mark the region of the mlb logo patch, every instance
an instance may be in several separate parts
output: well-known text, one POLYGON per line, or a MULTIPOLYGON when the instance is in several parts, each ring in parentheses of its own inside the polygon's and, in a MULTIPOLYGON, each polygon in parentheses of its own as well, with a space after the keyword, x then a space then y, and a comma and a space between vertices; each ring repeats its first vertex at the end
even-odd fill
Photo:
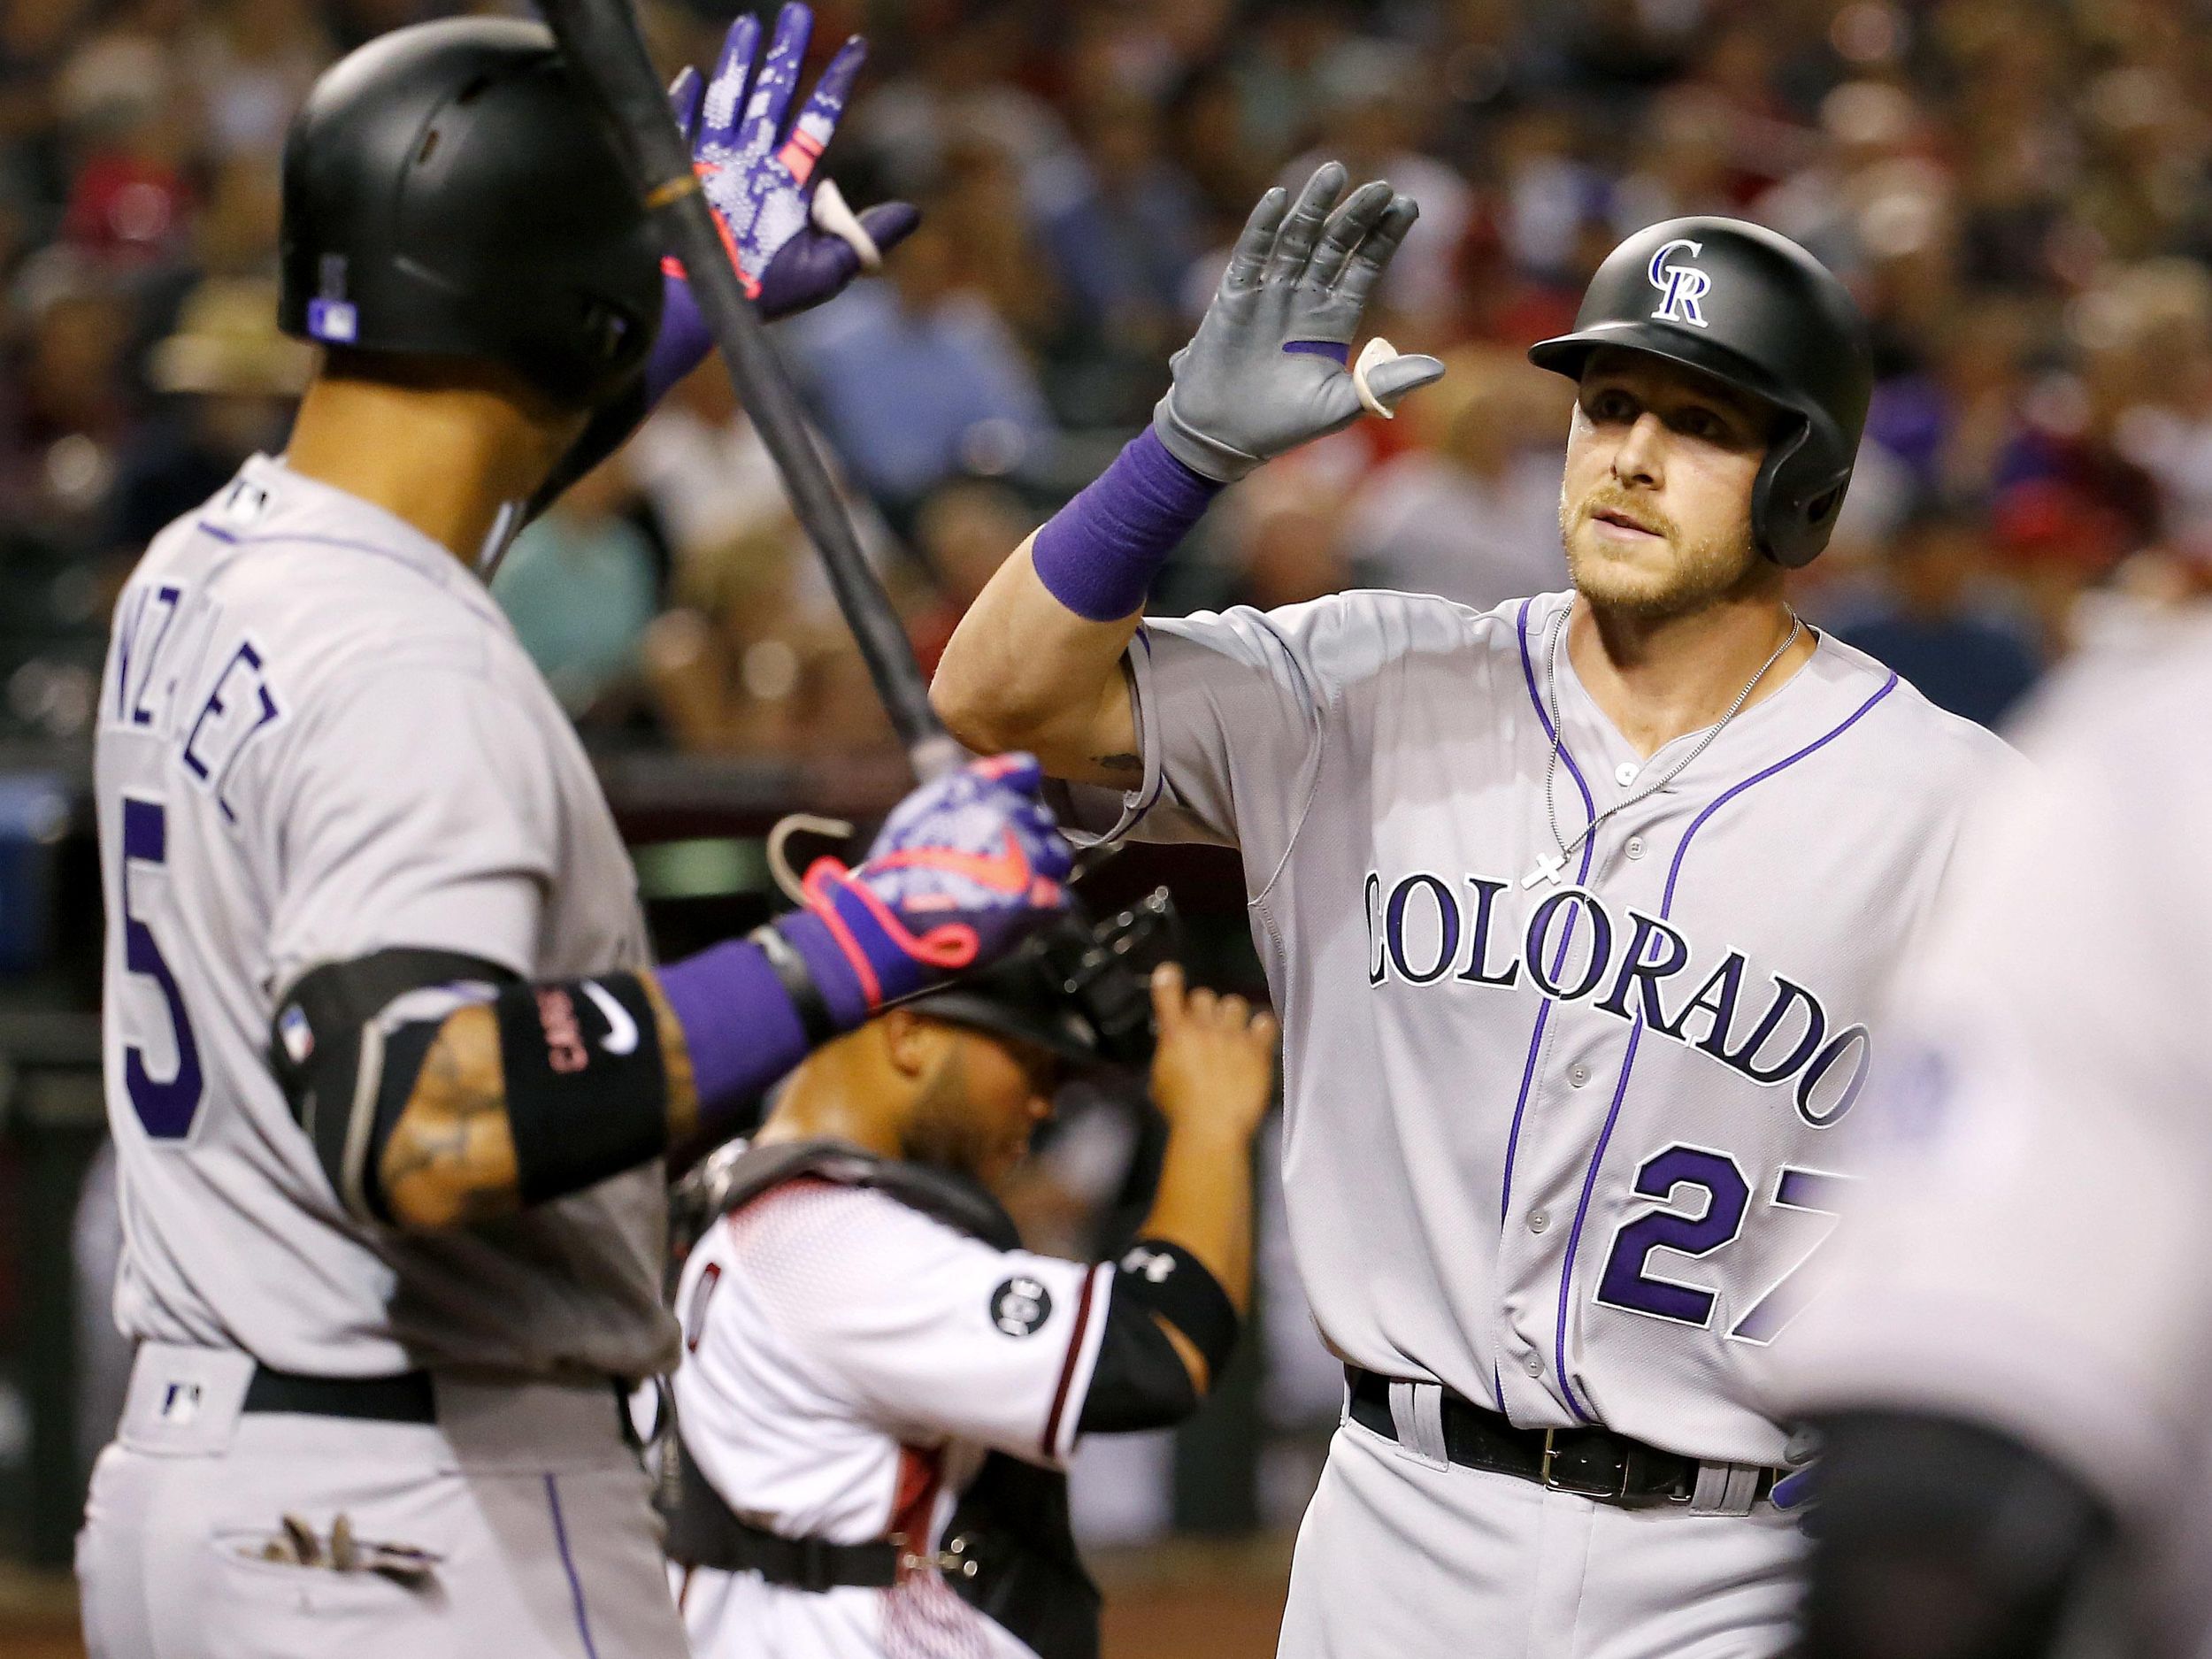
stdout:
POLYGON ((351 343, 357 336, 357 311, 350 302, 320 298, 309 301, 307 311, 307 332, 315 339, 338 343, 351 343))
POLYGON ((306 1017, 296 1003, 284 1009, 277 1022, 277 1032, 287 1056, 295 1065, 304 1064, 314 1050, 314 1039, 306 1017))
POLYGON ((240 480, 232 488, 223 503, 222 512, 234 523, 249 524, 256 522, 266 512, 269 503, 269 495, 266 490, 249 480, 240 480))
POLYGON ((196 1419, 201 1406, 203 1393, 201 1385, 197 1382, 172 1380, 165 1384, 159 1417, 165 1422, 180 1425, 188 1425, 196 1419))

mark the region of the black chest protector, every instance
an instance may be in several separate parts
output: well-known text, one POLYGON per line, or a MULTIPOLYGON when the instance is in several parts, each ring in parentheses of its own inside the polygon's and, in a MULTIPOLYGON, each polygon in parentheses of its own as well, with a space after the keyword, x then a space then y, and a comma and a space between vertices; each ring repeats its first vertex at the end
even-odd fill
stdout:
MULTIPOLYGON (((771 1534, 736 1516, 700 1472, 678 1437, 671 1437, 664 1462, 660 1503, 668 1523, 667 1554, 680 1566, 761 1571, 770 1581, 818 1592, 845 1584, 887 1587, 914 1571, 936 1570, 954 1593, 1046 1659, 1098 1659, 1101 1595, 1080 1560, 1071 1534, 1065 1476, 993 1450, 958 1501, 941 1548, 933 1555, 916 1555, 902 1540, 849 1546, 771 1534)), ((744 1153, 722 1171, 715 1195, 720 1214, 729 1214, 785 1182, 807 1177, 877 1191, 1002 1251, 1018 1248, 1018 1230, 1002 1208, 979 1187, 947 1173, 876 1156, 841 1142, 819 1141, 772 1145, 744 1153)))

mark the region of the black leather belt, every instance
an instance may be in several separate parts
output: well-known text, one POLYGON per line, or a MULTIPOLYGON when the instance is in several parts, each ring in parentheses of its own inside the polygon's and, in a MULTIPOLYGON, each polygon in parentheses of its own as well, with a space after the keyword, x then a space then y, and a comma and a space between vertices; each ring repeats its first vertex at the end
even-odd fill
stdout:
MULTIPOLYGON (((1695 1494, 1701 1463, 1599 1428, 1526 1429, 1448 1390, 1441 1390, 1441 1416, 1446 1456, 1453 1464, 1517 1477, 1553 1490, 1607 1501, 1662 1500, 1687 1504, 1695 1494)), ((1351 1420, 1393 1441, 1399 1439, 1389 1403, 1390 1379, 1348 1364, 1351 1420)), ((1762 1471, 1754 1499, 1765 1499, 1781 1471, 1762 1471)))
MULTIPOLYGON (((288 1372, 257 1363, 241 1408, 246 1413, 284 1413, 349 1419, 433 1425, 437 1421, 432 1374, 425 1370, 368 1378, 323 1378, 288 1372)), ((636 1450, 641 1445, 628 1407, 627 1386, 618 1379, 610 1379, 618 1425, 625 1441, 636 1450)))
POLYGON ((370 1378, 321 1378, 287 1372, 257 1364, 241 1409, 248 1413, 285 1413, 356 1419, 433 1425, 436 1420, 434 1396, 430 1373, 421 1371, 370 1378))

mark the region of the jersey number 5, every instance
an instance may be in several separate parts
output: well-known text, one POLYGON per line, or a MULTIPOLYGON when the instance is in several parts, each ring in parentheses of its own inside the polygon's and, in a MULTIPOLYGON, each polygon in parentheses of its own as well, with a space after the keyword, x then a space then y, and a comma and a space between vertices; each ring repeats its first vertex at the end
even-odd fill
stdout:
MULTIPOLYGON (((1710 1325, 1718 1293, 1652 1274, 1648 1259, 1653 1250, 1663 1248, 1697 1258, 1710 1255, 1736 1240, 1750 1206, 1750 1187, 1732 1157, 1702 1148, 1675 1144, 1650 1157, 1638 1171, 1633 1190, 1640 1195, 1671 1204, 1684 1187, 1703 1195, 1703 1204, 1696 1214, 1658 1209, 1620 1227, 1596 1292, 1597 1301, 1624 1310, 1702 1328, 1710 1325)), ((1731 1338, 1762 1344, 1768 1342, 1803 1308, 1809 1294, 1801 1276, 1820 1247, 1816 1243, 1726 1332, 1731 1338)), ((1770 1208, 1833 1217, 1847 1177, 1786 1166, 1778 1172, 1770 1208)))
POLYGON ((147 1064, 145 1049, 127 1039, 132 1018, 127 1005, 118 1016, 118 1026, 125 1032, 124 1065, 127 1093, 148 1135, 156 1139, 180 1139, 188 1133, 203 1096, 204 1082, 198 1050, 180 989, 146 918, 144 872, 163 870, 166 851, 165 810, 159 801, 126 796, 123 800, 120 910, 127 970, 153 980, 165 1005, 173 1068, 168 1080, 157 1079, 147 1064))

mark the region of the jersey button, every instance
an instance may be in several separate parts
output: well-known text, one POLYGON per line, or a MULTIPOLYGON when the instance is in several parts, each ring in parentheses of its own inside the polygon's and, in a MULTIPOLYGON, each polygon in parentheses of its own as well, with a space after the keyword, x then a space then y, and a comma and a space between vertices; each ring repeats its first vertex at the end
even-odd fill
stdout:
POLYGON ((1638 764, 1632 762, 1622 762, 1616 770, 1616 780, 1622 787, 1632 784, 1639 774, 1640 769, 1638 764))
POLYGON ((1532 1378, 1540 1376, 1542 1371, 1542 1362, 1540 1356, 1532 1353, 1523 1362, 1525 1372, 1532 1378))
POLYGON ((1540 1209, 1531 1212, 1528 1217, 1528 1227, 1532 1233, 1540 1234, 1547 1230, 1550 1219, 1547 1210, 1540 1209))
POLYGON ((1591 1074, 1590 1069, 1586 1064, 1577 1063, 1570 1067, 1567 1075, 1571 1087, 1578 1088, 1585 1087, 1589 1080, 1591 1074))
POLYGON ((1625 850, 1627 856, 1632 859, 1640 858, 1645 851, 1645 841, 1641 836, 1632 836, 1625 844, 1625 850))

